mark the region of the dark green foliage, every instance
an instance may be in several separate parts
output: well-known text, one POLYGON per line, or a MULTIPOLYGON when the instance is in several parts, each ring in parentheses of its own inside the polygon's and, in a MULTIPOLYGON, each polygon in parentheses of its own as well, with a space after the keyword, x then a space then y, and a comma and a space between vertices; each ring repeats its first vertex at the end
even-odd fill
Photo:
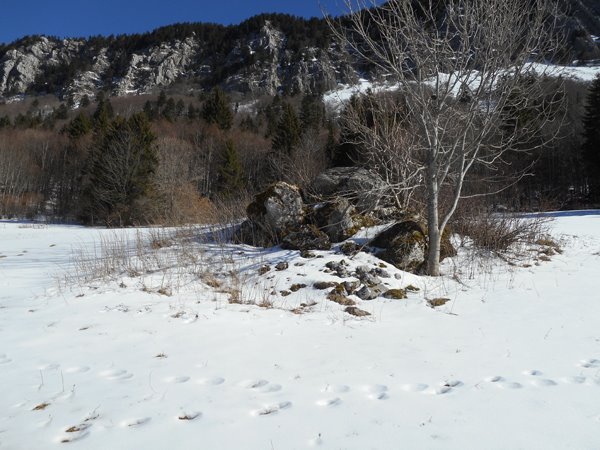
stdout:
POLYGON ((166 102, 165 102, 161 112, 162 116, 167 120, 171 122, 175 121, 176 115, 176 105, 174 99, 170 96, 166 102))
POLYGON ((10 118, 6 115, 0 117, 0 128, 10 127, 12 124, 10 118))
POLYGON ((191 103, 189 103, 187 110, 187 118, 191 120, 194 120, 198 118, 199 116, 199 112, 195 106, 191 103))
POLYGON ((151 131, 148 119, 143 113, 137 113, 127 120, 121 117, 111 121, 96 143, 90 155, 88 165, 89 169, 84 181, 82 220, 88 223, 104 223, 108 225, 127 225, 147 222, 148 203, 153 187, 153 177, 158 165, 158 159, 154 136, 151 131))
POLYGON ((591 84, 588 93, 584 118, 583 120, 584 130, 583 154, 589 180, 592 197, 596 200, 600 199, 600 76, 597 76, 591 84))
POLYGON ((327 128, 328 132, 327 139, 324 151, 326 156, 330 161, 333 160, 336 150, 338 145, 335 132, 335 128, 333 122, 329 120, 327 128))
POLYGON ((77 139, 87 134, 91 131, 93 127, 93 123, 89 115, 81 111, 68 125, 66 128, 66 132, 71 139, 77 139))
POLYGON ((244 189, 244 177, 243 168, 241 163, 239 154, 235 145, 231 139, 226 142, 224 159, 219 170, 221 190, 224 195, 228 197, 239 195, 240 190, 244 189))
POLYGON ((93 119, 94 125, 96 129, 105 130, 108 126, 110 122, 114 115, 114 112, 110 100, 106 99, 103 92, 99 92, 97 99, 97 107, 93 115, 93 119))
POLYGON ((318 129, 324 125, 325 117, 325 106, 321 96, 315 95, 307 95, 303 97, 301 105, 300 117, 303 131, 305 132, 311 129, 315 130, 318 129))
POLYGON ((202 117, 208 124, 215 124, 222 130, 229 130, 233 124, 233 113, 230 104, 229 99, 222 90, 216 87, 212 90, 211 94, 205 102, 202 109, 202 117))
POLYGON ((265 109, 264 113, 266 117, 267 127, 266 133, 266 137, 270 137, 274 135, 281 116, 283 105, 282 99, 279 95, 275 95, 270 105, 265 109))
POLYGON ((58 108, 53 112, 55 119, 60 120, 64 120, 68 119, 68 110, 67 106, 63 103, 61 103, 58 108))
POLYGON ((272 146, 273 150, 280 154, 291 155, 294 149, 300 142, 302 131, 300 121, 296 112, 293 106, 286 102, 283 107, 282 115, 278 123, 276 131, 272 141, 272 146))

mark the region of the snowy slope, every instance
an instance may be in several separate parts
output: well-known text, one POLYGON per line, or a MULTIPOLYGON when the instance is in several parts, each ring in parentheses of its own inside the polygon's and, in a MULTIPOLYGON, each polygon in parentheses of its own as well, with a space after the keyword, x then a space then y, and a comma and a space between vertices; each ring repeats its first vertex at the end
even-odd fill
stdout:
POLYGON ((415 284, 423 289, 404 300, 359 301, 359 307, 372 313, 371 318, 355 319, 310 286, 317 280, 336 280, 332 274, 321 272, 326 261, 346 259, 350 267, 377 262, 372 256, 360 254, 353 260, 333 252, 321 252, 323 258, 305 259, 290 251, 258 251, 251 248, 202 245, 187 249, 211 265, 217 276, 233 264, 242 275, 240 287, 247 297, 259 300, 264 290, 275 288, 274 309, 227 303, 228 295, 216 292, 191 272, 179 271, 176 276, 117 274, 108 282, 69 280, 68 287, 57 288, 57 274, 72 273, 71 259, 74 249, 97 247, 102 239, 135 238, 136 230, 111 231, 67 226, 36 226, 0 221, 0 449, 42 449, 68 447, 84 449, 190 448, 213 449, 298 449, 316 447, 331 449, 599 449, 600 440, 600 211, 558 214, 552 226, 561 237, 564 253, 538 266, 512 268, 496 262, 491 271, 469 276, 470 268, 450 261, 444 265, 446 276, 434 280, 387 269, 401 278, 386 279, 392 288, 415 284), (258 276, 257 268, 286 260, 290 268, 258 276), (438 309, 429 309, 424 299, 444 295, 453 301, 438 309), (278 292, 298 282, 308 286, 284 298, 278 292), (289 311, 314 300, 317 304, 300 315, 289 311), (172 296, 158 294, 159 286, 173 288, 172 296), (222 250, 221 259, 210 259, 222 250))

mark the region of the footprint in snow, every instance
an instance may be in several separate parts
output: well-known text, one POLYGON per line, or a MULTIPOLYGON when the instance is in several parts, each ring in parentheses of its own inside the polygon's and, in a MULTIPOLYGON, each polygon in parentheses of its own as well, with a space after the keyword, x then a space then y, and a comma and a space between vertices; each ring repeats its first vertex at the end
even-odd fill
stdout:
POLYGON ((491 383, 497 383, 505 381, 505 379, 501 376, 495 375, 486 378, 485 381, 491 383))
POLYGON ((548 379, 536 379, 531 381, 531 385, 538 387, 547 387, 556 386, 557 384, 554 380, 548 379))
POLYGON ((136 418, 126 419, 122 421, 120 425, 123 427, 136 427, 144 425, 148 423, 151 419, 151 417, 142 417, 140 418, 136 418))
POLYGON ((204 385, 215 386, 222 385, 225 381, 225 379, 221 377, 214 377, 212 378, 204 378, 197 380, 197 383, 200 384, 204 385))
POLYGON ((171 377, 167 377, 164 381, 168 383, 179 384, 185 383, 189 381, 191 377, 187 376, 172 376, 171 377))
POLYGON ((266 380, 262 379, 259 379, 255 380, 247 380, 240 383, 240 386, 245 388, 248 389, 257 389, 261 388, 265 386, 270 383, 266 380))
POLYGON ((82 423, 77 425, 70 427, 64 430, 64 433, 57 439, 61 443, 67 443, 79 441, 88 436, 90 432, 89 429, 92 425, 88 423, 82 423))
POLYGON ((596 368, 600 368, 600 360, 596 359, 584 359, 586 360, 581 360, 578 365, 583 368, 590 369, 596 368))
POLYGON ((321 389, 321 392, 326 393, 346 393, 350 391, 351 390, 349 386, 345 385, 332 385, 328 384, 321 389))
POLYGON ((5 354, 0 354, 0 365, 7 364, 11 362, 12 360, 5 354))
POLYGON ((414 383, 410 384, 406 384, 402 386, 402 390, 406 392, 422 392, 426 390, 429 386, 427 384, 417 383, 414 383))
POLYGON ((66 369, 65 368, 65 373, 71 374, 84 373, 89 371, 90 369, 89 367, 85 366, 74 366, 66 369))
POLYGON ((182 410, 178 416, 177 415, 177 419, 180 421, 193 421, 199 418, 201 418, 202 414, 202 412, 193 410, 182 410))
POLYGON ((122 381, 130 379, 134 376, 126 370, 122 369, 110 369, 104 371, 100 373, 100 376, 109 380, 116 381, 122 381))
POLYGON ((529 376, 539 376, 543 375, 543 372, 533 369, 529 369, 531 370, 527 370, 523 371, 523 374, 529 376))
POLYGON ((560 380, 564 382, 564 383, 571 384, 584 384, 586 381, 586 377, 582 376, 571 376, 569 377, 565 377, 560 380))
POLYGON ((389 395, 387 393, 388 387, 384 385, 374 384, 376 385, 367 385, 363 387, 363 391, 367 393, 367 397, 374 400, 384 400, 389 398, 389 395))
POLYGON ((38 370, 45 371, 50 371, 57 370, 60 368, 60 364, 56 363, 48 363, 50 364, 45 364, 38 366, 38 370))
POLYGON ((520 383, 516 382, 512 382, 504 380, 503 380, 496 383, 497 386, 504 389, 508 389, 513 390, 520 389, 523 387, 520 383))
POLYGON ((291 408, 292 403, 288 401, 283 401, 275 404, 267 405, 262 408, 251 411, 252 416, 263 416, 272 415, 278 413, 279 411, 291 408))
POLYGON ((317 401, 316 403, 318 406, 327 407, 331 407, 341 405, 342 401, 339 397, 335 397, 335 398, 322 399, 317 401))

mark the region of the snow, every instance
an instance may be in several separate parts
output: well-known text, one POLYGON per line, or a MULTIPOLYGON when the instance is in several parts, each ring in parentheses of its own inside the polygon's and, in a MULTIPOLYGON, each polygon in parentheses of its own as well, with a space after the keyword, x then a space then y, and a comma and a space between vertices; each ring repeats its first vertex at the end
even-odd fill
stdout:
POLYGON ((156 249, 144 264, 136 266, 139 242, 158 241, 156 229, 109 230, 0 221, 0 449, 60 448, 64 445, 82 449, 181 448, 232 449, 371 448, 486 449, 597 449, 600 441, 600 341, 598 281, 600 270, 600 211, 551 213, 554 237, 559 238, 564 252, 539 265, 513 268, 498 260, 489 260, 482 269, 463 254, 444 263, 445 277, 433 279, 387 269, 393 276, 384 280, 392 287, 417 286, 422 289, 405 300, 359 301, 359 306, 373 315, 364 319, 353 318, 311 286, 316 280, 340 280, 321 270, 327 261, 347 260, 349 267, 380 262, 363 252, 352 259, 333 252, 316 252, 321 258, 303 259, 294 251, 256 249, 207 241, 156 249), (228 296, 208 286, 199 275, 209 268, 218 280, 235 267, 244 297, 260 301, 266 289, 284 290, 296 282, 309 285, 286 297, 273 295, 274 309, 226 302, 228 296), (74 253, 104 258, 105 268, 112 264, 100 248, 112 242, 127 264, 146 273, 113 273, 104 279, 74 279, 74 253), (174 265, 166 271, 154 271, 187 250, 187 261, 199 261, 193 270, 174 265), (452 302, 436 310, 427 306, 426 298, 445 296, 452 302), (318 304, 297 315, 289 310, 314 301, 318 304), (255 272, 265 263, 273 268, 261 277, 255 272), (290 268, 278 272, 273 265, 286 260, 290 268), (159 287, 172 289, 172 296, 159 294, 159 287))

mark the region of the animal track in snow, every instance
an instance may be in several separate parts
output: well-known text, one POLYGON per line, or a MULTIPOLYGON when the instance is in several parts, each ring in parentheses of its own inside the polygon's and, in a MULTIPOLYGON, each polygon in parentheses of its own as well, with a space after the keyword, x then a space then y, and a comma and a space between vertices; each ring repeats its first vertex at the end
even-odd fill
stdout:
POLYGON ((586 360, 581 360, 578 365, 583 368, 600 368, 600 360, 596 359, 584 359, 586 360))
POLYGON ((65 368, 65 373, 72 374, 89 372, 90 368, 86 366, 74 366, 66 369, 65 368))
POLYGON ((560 380, 568 384, 584 384, 586 381, 586 377, 582 376, 572 376, 568 377, 565 377, 560 380))
POLYGON ((0 354, 0 365, 7 364, 11 362, 12 360, 5 354, 0 354))
POLYGON ((321 392, 326 393, 346 393, 350 391, 351 390, 349 386, 345 385, 332 385, 328 384, 321 389, 321 392))
POLYGON ((363 387, 363 391, 367 392, 367 397, 371 399, 378 400, 383 400, 389 398, 389 396, 387 393, 388 387, 384 385, 374 384, 376 385, 367 385, 363 387))
POLYGON ((504 378, 501 376, 494 375, 496 376, 491 376, 486 378, 485 381, 491 383, 496 383, 504 381, 504 378))
POLYGON ((38 366, 38 369, 42 371, 48 371, 57 370, 60 368, 60 364, 56 363, 50 363, 48 364, 44 364, 40 366, 38 366))
POLYGON ((265 386, 269 383, 267 380, 261 379, 257 379, 259 380, 247 380, 240 383, 240 386, 249 389, 257 389, 265 386))
POLYGON ((419 383, 414 383, 412 384, 406 384, 402 386, 402 390, 406 391, 407 392, 422 392, 426 390, 429 386, 427 384, 419 383))
POLYGON ((121 422, 121 426, 124 427, 136 427, 141 426, 147 423, 151 420, 151 417, 142 417, 140 418, 136 418, 126 419, 121 422))
POLYGON ((131 379, 134 375, 123 369, 110 369, 104 371, 100 373, 100 376, 109 380, 119 381, 131 379))
POLYGON ((78 441, 88 436, 89 434, 89 429, 92 425, 88 423, 82 423, 76 426, 72 426, 64 430, 64 434, 58 438, 59 442, 64 443, 68 443, 78 441))
POLYGON ((523 371, 523 374, 529 376, 540 376, 544 373, 538 370, 532 369, 531 370, 527 370, 523 371))
POLYGON ((531 381, 531 384, 538 387, 547 387, 556 386, 557 384, 556 382, 550 379, 536 379, 531 381))
POLYGON ((450 379, 452 380, 445 381, 439 384, 442 386, 453 388, 463 386, 463 382, 458 380, 450 379))
POLYGON ((182 410, 180 414, 176 418, 180 421, 192 421, 197 419, 201 417, 202 415, 201 411, 196 411, 192 410, 190 411, 182 410))
POLYGON ((225 379, 221 377, 215 377, 211 378, 204 378, 197 380, 198 383, 204 385, 217 386, 223 384, 225 381, 225 379))
POLYGON ((329 407, 331 407, 339 405, 343 402, 342 401, 339 397, 335 397, 335 398, 322 399, 317 401, 316 404, 320 406, 329 407))
POLYGON ((176 384, 180 384, 188 382, 191 378, 188 376, 171 376, 166 378, 165 377, 165 382, 170 383, 176 384))
POLYGON ((511 389, 515 390, 516 389, 520 389, 523 387, 520 383, 516 382, 511 382, 503 380, 498 382, 497 381, 496 385, 504 389, 511 389))
POLYGON ((281 410, 288 409, 292 406, 292 403, 288 401, 284 401, 278 403, 272 404, 256 410, 251 411, 251 414, 255 416, 263 416, 275 414, 281 410))

